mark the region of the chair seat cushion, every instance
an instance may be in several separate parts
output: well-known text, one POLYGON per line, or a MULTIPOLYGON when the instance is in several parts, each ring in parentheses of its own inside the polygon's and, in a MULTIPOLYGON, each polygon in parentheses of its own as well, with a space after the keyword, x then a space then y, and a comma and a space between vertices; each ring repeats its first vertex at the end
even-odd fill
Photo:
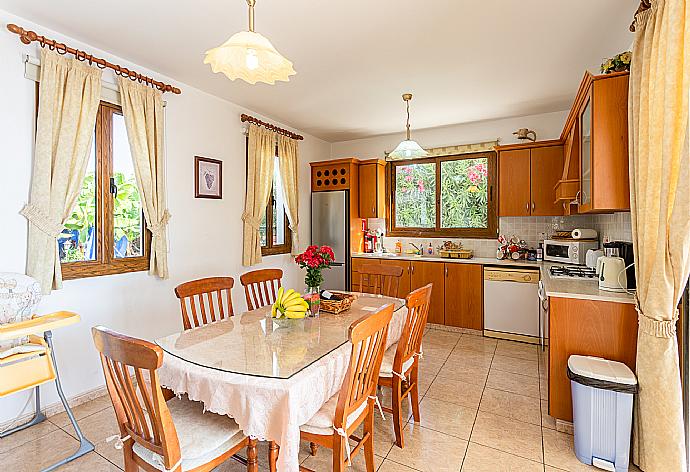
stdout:
MULTIPOLYGON (((188 471, 211 461, 239 444, 245 439, 245 435, 233 419, 225 416, 203 411, 203 404, 182 398, 173 398, 167 402, 178 437, 182 459, 181 466, 183 471, 188 471)), ((158 470, 165 470, 161 456, 147 449, 136 442, 132 448, 135 454, 158 470)))
MULTIPOLYGON (((393 364, 398 344, 396 343, 389 347, 386 351, 383 358, 380 371, 380 377, 393 377, 393 364)), ((414 356, 403 363, 402 372, 398 372, 402 375, 414 364, 415 358, 414 356)))
MULTIPOLYGON (((300 431, 321 435, 331 435, 335 432, 334 427, 334 421, 338 400, 338 393, 328 400, 314 416, 304 425, 300 427, 300 431)), ((365 401, 353 412, 348 416, 346 428, 350 427, 369 404, 365 401)))

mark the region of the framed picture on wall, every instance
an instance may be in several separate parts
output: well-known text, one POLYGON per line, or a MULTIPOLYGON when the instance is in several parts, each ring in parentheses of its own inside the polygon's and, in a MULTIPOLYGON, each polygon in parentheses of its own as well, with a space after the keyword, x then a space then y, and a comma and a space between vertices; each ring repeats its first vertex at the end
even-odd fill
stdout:
POLYGON ((214 159, 199 156, 195 156, 194 164, 195 166, 195 198, 199 198, 222 199, 222 161, 214 159))

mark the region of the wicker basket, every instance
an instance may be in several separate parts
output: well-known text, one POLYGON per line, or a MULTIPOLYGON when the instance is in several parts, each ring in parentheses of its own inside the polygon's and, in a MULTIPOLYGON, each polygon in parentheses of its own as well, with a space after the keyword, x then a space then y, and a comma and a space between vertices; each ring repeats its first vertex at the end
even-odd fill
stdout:
POLYGON ((335 298, 331 299, 327 299, 321 298, 320 303, 320 311, 321 311, 333 314, 338 314, 350 309, 353 302, 356 298, 355 295, 337 292, 331 292, 335 298))
POLYGON ((439 250, 440 257, 445 258, 467 259, 471 259, 473 256, 473 251, 466 249, 443 249, 439 250))

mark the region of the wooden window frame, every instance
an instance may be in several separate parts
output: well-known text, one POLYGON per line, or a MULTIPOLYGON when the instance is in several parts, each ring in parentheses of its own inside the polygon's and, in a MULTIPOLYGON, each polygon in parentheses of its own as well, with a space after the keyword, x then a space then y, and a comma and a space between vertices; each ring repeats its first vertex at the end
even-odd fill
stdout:
POLYGON ((112 175, 113 159, 112 119, 114 114, 122 114, 122 107, 101 100, 96 121, 94 146, 96 151, 96 222, 95 226, 96 236, 96 259, 92 261, 80 261, 61 263, 62 276, 63 280, 67 280, 150 270, 150 260, 151 234, 147 227, 142 213, 142 219, 144 227, 143 255, 138 257, 118 258, 114 257, 113 204, 113 195, 110 191, 110 179, 112 175))
POLYGON ((471 153, 448 156, 392 161, 388 163, 386 177, 387 195, 388 201, 386 217, 387 235, 397 237, 434 237, 492 239, 497 238, 498 232, 497 201, 496 195, 497 183, 497 155, 495 151, 488 151, 484 152, 471 153), (441 162, 470 159, 487 158, 488 172, 487 176, 488 194, 488 223, 487 228, 441 228, 441 162), (436 195, 436 217, 435 228, 420 228, 396 227, 395 222, 395 204, 396 168, 401 166, 426 163, 434 163, 436 167, 435 189, 436 195))

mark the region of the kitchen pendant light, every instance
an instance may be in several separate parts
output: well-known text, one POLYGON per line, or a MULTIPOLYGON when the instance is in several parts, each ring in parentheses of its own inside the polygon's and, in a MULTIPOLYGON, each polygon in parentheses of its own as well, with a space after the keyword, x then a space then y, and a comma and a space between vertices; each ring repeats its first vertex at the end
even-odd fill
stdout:
POLYGON ((388 159, 405 159, 425 157, 428 156, 428 152, 423 149, 418 143, 410 138, 410 120, 409 103, 412 98, 412 94, 406 92, 402 97, 406 104, 407 113, 406 130, 406 139, 401 142, 392 152, 388 154, 388 159))
POLYGON ((239 78, 251 84, 261 82, 273 85, 277 81, 289 81, 289 76, 296 74, 291 62, 285 58, 277 51, 266 37, 254 31, 254 7, 257 0, 246 0, 249 7, 249 31, 242 31, 235 34, 220 46, 206 52, 204 63, 210 64, 214 73, 223 72, 231 81, 239 78))

